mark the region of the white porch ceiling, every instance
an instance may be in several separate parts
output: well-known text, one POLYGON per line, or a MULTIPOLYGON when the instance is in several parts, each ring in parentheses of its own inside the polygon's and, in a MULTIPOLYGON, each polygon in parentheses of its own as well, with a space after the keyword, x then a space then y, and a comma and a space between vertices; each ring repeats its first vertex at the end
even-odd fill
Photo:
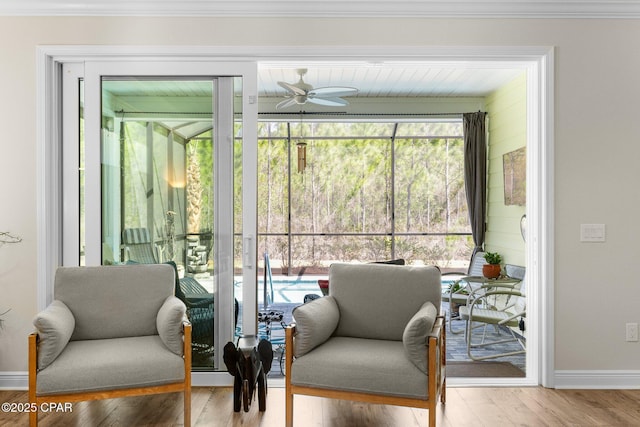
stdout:
MULTIPOLYGON (((299 78, 297 68, 304 68, 308 70, 303 80, 315 88, 330 86, 344 86, 358 88, 358 93, 353 98, 405 98, 428 97, 485 97, 525 71, 514 66, 472 68, 468 66, 421 64, 411 65, 381 64, 345 65, 336 64, 324 65, 297 63, 293 65, 265 65, 258 68, 258 88, 260 98, 283 97, 288 93, 278 84, 278 80, 295 84, 299 78)), ((144 83, 145 93, 159 98, 178 97, 202 97, 211 96, 211 86, 205 83, 180 79, 172 80, 162 79, 158 81, 149 80, 144 83)), ((105 88, 114 94, 123 97, 134 97, 140 94, 141 82, 135 80, 125 81, 105 81, 105 88)))
MULTIPOLYGON (((425 113, 425 99, 438 104, 441 111, 451 112, 452 102, 458 103, 460 108, 480 109, 484 98, 526 71, 513 64, 478 63, 474 64, 435 63, 334 63, 263 63, 258 68, 258 87, 261 112, 295 113, 300 111, 366 113, 425 113), (278 111, 275 105, 286 98, 288 92, 278 84, 278 80, 294 84, 299 78, 297 68, 308 69, 303 80, 315 88, 336 86, 357 88, 359 93, 345 98, 351 106, 343 108, 317 106, 312 104, 294 105, 278 111)), ((140 80, 118 80, 104 82, 104 89, 111 94, 112 111, 141 112, 211 112, 212 87, 210 83, 185 79, 162 79, 158 81, 147 79, 140 80)), ((171 115, 164 116, 155 114, 157 119, 169 120, 171 115)))
POLYGON ((314 88, 330 86, 339 86, 354 87, 358 89, 358 94, 351 98, 406 98, 429 97, 484 97, 523 73, 522 69, 510 67, 473 68, 451 65, 446 66, 427 64, 407 65, 367 64, 360 66, 323 65, 296 64, 296 67, 261 66, 258 75, 259 97, 285 97, 286 91, 276 83, 281 80, 292 84, 299 80, 296 68, 308 68, 304 79, 305 83, 311 84, 314 88))

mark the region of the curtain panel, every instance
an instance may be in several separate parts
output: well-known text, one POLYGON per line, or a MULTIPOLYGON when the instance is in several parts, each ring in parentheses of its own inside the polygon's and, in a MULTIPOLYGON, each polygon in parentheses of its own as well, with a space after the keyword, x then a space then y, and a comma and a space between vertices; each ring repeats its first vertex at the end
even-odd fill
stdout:
POLYGON ((487 114, 481 111, 472 113, 463 113, 464 146, 464 169, 466 194, 474 247, 472 256, 483 248, 485 237, 487 171, 487 151, 485 119, 487 114))

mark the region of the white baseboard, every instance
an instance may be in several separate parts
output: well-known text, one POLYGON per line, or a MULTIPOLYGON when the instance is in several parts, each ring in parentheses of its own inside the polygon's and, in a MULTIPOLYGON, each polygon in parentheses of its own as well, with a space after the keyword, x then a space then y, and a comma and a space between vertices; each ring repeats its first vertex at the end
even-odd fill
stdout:
POLYGON ((28 390, 28 371, 5 371, 0 373, 0 390, 28 390))
POLYGON ((191 381, 193 387, 205 386, 224 387, 233 386, 234 379, 235 378, 225 371, 224 372, 221 371, 217 372, 193 372, 191 381))
POLYGON ((599 370, 589 371, 567 370, 557 370, 555 373, 555 389, 640 389, 640 370, 625 371, 621 370, 599 370))

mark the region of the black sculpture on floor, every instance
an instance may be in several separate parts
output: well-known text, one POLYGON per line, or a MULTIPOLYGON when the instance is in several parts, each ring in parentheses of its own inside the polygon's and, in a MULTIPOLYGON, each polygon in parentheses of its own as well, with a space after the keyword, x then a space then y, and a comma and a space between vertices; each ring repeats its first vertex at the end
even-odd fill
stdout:
POLYGON ((273 351, 271 343, 263 338, 256 347, 256 337, 240 338, 237 346, 230 342, 225 345, 223 351, 223 360, 229 373, 234 377, 234 412, 240 412, 241 402, 245 412, 248 413, 257 383, 258 389, 258 395, 259 411, 266 411, 267 375, 271 368, 273 357, 273 351))

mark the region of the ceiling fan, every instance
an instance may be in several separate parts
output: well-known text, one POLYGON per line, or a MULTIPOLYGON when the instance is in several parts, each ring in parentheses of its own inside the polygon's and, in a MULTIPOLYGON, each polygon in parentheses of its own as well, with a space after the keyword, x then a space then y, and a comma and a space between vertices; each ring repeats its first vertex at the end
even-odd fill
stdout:
POLYGON ((287 99, 277 104, 276 109, 286 108, 295 105, 303 105, 308 102, 320 105, 329 106, 345 106, 350 103, 340 97, 355 95, 359 90, 351 87, 329 87, 313 88, 313 86, 304 82, 302 77, 307 73, 307 69, 297 69, 296 72, 300 77, 298 83, 290 83, 279 81, 278 85, 290 92, 286 95, 287 99))

